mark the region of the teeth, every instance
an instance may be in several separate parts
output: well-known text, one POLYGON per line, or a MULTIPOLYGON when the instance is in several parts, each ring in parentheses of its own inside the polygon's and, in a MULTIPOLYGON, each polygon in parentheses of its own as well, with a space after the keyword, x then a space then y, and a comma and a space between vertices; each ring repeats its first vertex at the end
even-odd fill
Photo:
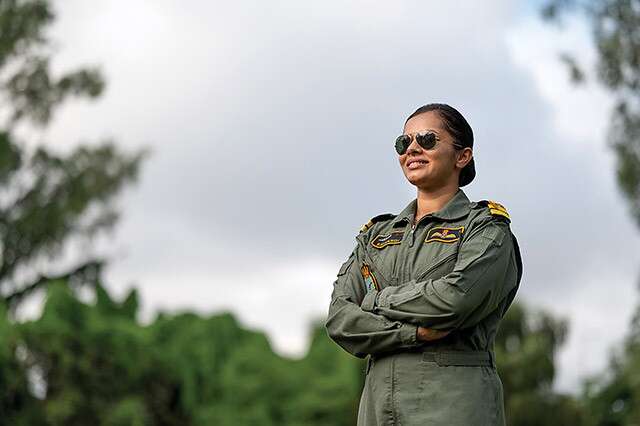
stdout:
POLYGON ((425 161, 420 160, 416 160, 411 162, 410 162, 407 167, 410 169, 413 169, 418 168, 422 165, 424 165, 428 163, 425 161))

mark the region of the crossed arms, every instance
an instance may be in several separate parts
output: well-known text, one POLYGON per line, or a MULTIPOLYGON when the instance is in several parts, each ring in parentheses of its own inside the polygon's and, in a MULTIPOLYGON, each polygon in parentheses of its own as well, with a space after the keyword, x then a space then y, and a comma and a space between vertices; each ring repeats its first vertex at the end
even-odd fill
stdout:
POLYGON ((363 261, 362 249, 358 246, 342 266, 334 283, 328 315, 325 325, 329 335, 334 341, 348 352, 358 357, 413 348, 444 337, 454 330, 472 327, 496 309, 513 288, 518 286, 518 274, 513 245, 507 223, 486 216, 472 227, 461 243, 457 260, 452 272, 440 278, 421 281, 414 280, 367 293, 358 267, 363 261))

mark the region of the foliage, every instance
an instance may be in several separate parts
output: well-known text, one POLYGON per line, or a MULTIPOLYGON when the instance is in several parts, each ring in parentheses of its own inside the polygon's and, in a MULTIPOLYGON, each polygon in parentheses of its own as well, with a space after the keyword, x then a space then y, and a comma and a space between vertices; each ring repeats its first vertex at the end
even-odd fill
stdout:
POLYGON ((16 135, 16 126, 23 122, 31 125, 44 126, 52 119, 54 111, 69 97, 83 97, 96 98, 102 93, 105 83, 97 68, 82 68, 57 75, 51 71, 50 62, 52 50, 46 31, 56 16, 47 0, 1 0, 0 6, 0 94, 3 99, 0 115, 7 117, 0 126, 0 295, 13 307, 27 295, 52 279, 71 277, 78 284, 94 280, 104 260, 95 257, 85 259, 69 269, 52 273, 50 263, 60 256, 73 238, 94 236, 97 232, 111 228, 119 216, 111 204, 112 199, 126 184, 136 179, 141 160, 147 151, 128 154, 122 153, 109 140, 92 147, 80 146, 67 155, 56 154, 49 148, 41 147, 30 153, 16 135))
POLYGON ((609 363, 609 367, 606 372, 590 379, 585 386, 584 393, 585 404, 588 408, 588 417, 592 420, 588 425, 609 426, 631 425, 640 423, 640 308, 639 306, 632 322, 631 329, 621 348, 613 354, 609 363))
MULTIPOLYGON (((640 3, 636 0, 550 0, 543 9, 543 17, 552 23, 562 23, 561 17, 567 14, 580 14, 587 19, 591 27, 593 42, 597 55, 597 62, 593 66, 595 78, 608 92, 615 102, 610 121, 609 142, 617 157, 617 177, 619 185, 630 204, 633 216, 640 227, 640 3)), ((612 355, 609 367, 604 373, 587 380, 583 397, 589 425, 610 426, 640 424, 640 306, 631 324, 631 329, 622 346, 612 355)), ((578 67, 572 54, 567 54, 574 67, 578 67)), ((581 75, 587 75, 586 71, 580 70, 581 75)))
MULTIPOLYGON (((203 318, 192 313, 161 314, 149 325, 137 323, 138 297, 133 290, 120 302, 114 301, 100 284, 95 287, 95 303, 81 302, 68 282, 59 280, 47 285, 48 294, 41 318, 23 323, 11 323, 3 316, 1 326, 0 379, 3 411, 0 417, 11 419, 11 424, 75 425, 165 424, 170 425, 354 425, 364 377, 364 362, 343 351, 328 338, 321 321, 313 325, 309 350, 302 359, 284 358, 273 353, 264 334, 244 329, 229 312, 203 318)), ((553 355, 561 344, 566 330, 565 323, 545 314, 528 312, 521 306, 514 304, 507 315, 497 343, 498 364, 504 382, 507 410, 511 425, 553 424, 559 419, 567 419, 558 424, 580 424, 580 408, 571 397, 553 394, 551 388, 554 372, 553 355)))
POLYGON ((508 424, 515 426, 558 424, 580 425, 583 421, 581 408, 579 402, 569 395, 556 394, 552 389, 556 370, 555 363, 555 356, 565 339, 568 330, 566 321, 558 319, 545 312, 530 312, 521 304, 513 304, 501 323, 499 332, 496 338, 496 354, 498 369, 503 383, 508 424))
POLYGON ((82 303, 67 282, 59 281, 48 285, 47 301, 40 319, 14 325, 3 317, 0 332, 4 351, 0 360, 0 385, 9 387, 1 389, 3 412, 1 418, 10 419, 15 424, 80 425, 92 424, 241 425, 350 425, 354 422, 362 381, 363 363, 340 350, 326 336, 320 323, 315 326, 310 350, 304 358, 297 360, 280 357, 273 352, 264 334, 243 329, 231 314, 223 313, 206 318, 189 313, 159 315, 153 323, 145 326, 136 323, 137 297, 134 290, 120 303, 113 300, 101 286, 96 287, 96 303, 82 303), (34 395, 34 383, 44 387, 40 395, 34 395))
MULTIPOLYGON (((608 91, 615 103, 611 115, 607 142, 614 152, 617 160, 616 173, 619 186, 630 204, 632 216, 640 227, 640 3, 636 0, 549 0, 541 11, 543 16, 547 21, 562 24, 562 17, 568 14, 582 14, 588 21, 591 27, 593 42, 597 55, 597 62, 588 68, 593 68, 593 78, 608 91)), ((560 58, 568 65, 573 81, 577 83, 586 81, 588 74, 576 58, 575 53, 564 52, 560 58)))

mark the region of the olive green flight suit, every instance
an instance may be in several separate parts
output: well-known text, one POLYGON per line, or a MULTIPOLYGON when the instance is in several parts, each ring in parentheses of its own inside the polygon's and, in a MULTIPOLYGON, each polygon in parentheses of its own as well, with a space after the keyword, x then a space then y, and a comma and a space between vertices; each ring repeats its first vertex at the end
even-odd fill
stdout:
POLYGON ((357 245, 338 273, 325 326, 330 337, 349 353, 361 358, 368 356, 366 377, 358 411, 358 425, 503 425, 505 421, 502 383, 495 369, 493 347, 498 324, 515 296, 522 274, 522 264, 517 241, 510 229, 508 214, 500 204, 485 201, 471 202, 460 188, 455 196, 439 211, 428 214, 414 224, 417 203, 415 199, 398 215, 380 215, 365 225, 356 239, 357 245), (430 342, 417 341, 417 326, 452 331, 446 337, 430 342))

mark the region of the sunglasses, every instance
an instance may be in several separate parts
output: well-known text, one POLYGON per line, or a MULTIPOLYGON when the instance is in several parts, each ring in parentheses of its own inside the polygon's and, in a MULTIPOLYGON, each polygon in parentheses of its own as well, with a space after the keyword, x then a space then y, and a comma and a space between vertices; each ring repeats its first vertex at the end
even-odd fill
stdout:
MULTIPOLYGON (((414 134, 415 136, 411 134, 405 134, 401 135, 396 139, 395 144, 395 148, 398 154, 402 155, 406 152, 408 148, 411 143, 413 136, 417 142, 423 149, 428 150, 434 149, 436 145, 440 140, 438 136, 434 132, 426 131, 428 132, 414 134)), ((464 148, 463 146, 455 143, 452 144, 459 148, 464 148)))

